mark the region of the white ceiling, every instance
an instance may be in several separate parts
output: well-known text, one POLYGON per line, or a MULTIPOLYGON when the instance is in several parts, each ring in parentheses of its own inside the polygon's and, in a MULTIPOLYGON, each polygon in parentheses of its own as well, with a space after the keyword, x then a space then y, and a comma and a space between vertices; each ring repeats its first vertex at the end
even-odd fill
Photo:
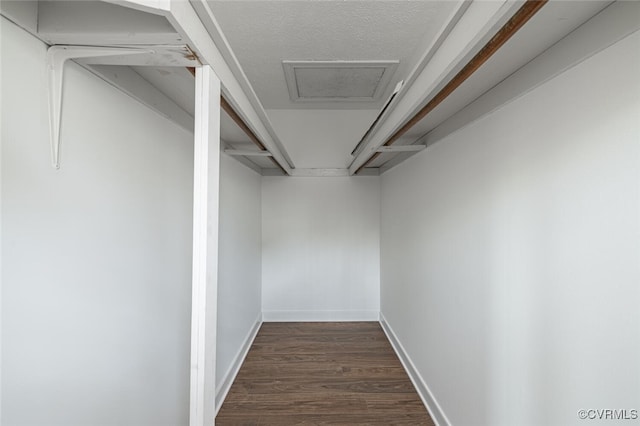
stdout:
MULTIPOLYGON (((406 80, 442 28, 448 23, 460 1, 405 0, 357 1, 310 0, 270 0, 228 1, 208 0, 225 37, 265 110, 268 123, 286 150, 297 169, 347 169, 352 161, 351 152, 375 119, 383 104, 399 80, 406 80), (375 101, 345 101, 339 97, 355 93, 362 98, 370 95, 379 79, 375 76, 343 85, 357 78, 333 70, 323 76, 313 67, 306 86, 296 83, 303 93, 321 97, 336 98, 328 101, 296 102, 291 100, 285 77, 284 61, 398 61, 398 66, 391 76, 386 92, 375 101), (370 88, 358 87, 362 82, 371 83, 370 88), (358 94, 352 89, 363 89, 358 94)), ((413 143, 568 34, 607 5, 609 0, 551 1, 486 63, 435 109, 402 137, 396 144, 413 143)), ((182 64, 176 67, 162 66, 131 66, 132 70, 175 102, 177 112, 184 110, 187 118, 194 113, 194 78, 182 64)), ((250 139, 227 114, 223 113, 221 119, 221 136, 226 148, 240 150, 257 149, 250 139)), ((247 156, 242 161, 257 169, 276 168, 268 157, 247 156)), ((380 168, 397 154, 383 154, 372 165, 380 168)), ((74 2, 54 2, 67 9, 74 2)), ((67 14, 57 13, 69 22, 67 14)), ((416 86, 406 90, 423 90, 416 86)), ((73 37, 85 36, 82 31, 73 37)))
MULTIPOLYGON (((405 80, 443 27, 447 25, 459 2, 423 0, 411 1, 335 1, 331 0, 253 1, 231 1, 207 0, 234 54, 265 109, 275 131, 297 168, 346 168, 352 159, 350 153, 371 124, 398 81, 405 80), (293 102, 289 95, 283 61, 386 61, 398 60, 399 64, 383 96, 372 102, 293 102)), ((607 5, 610 1, 590 0, 591 1, 550 2, 511 40, 470 78, 424 119, 398 140, 397 144, 411 144, 550 47, 607 5)), ((332 82, 318 80, 324 87, 312 87, 320 94, 333 92, 332 82)), ((385 154, 371 165, 378 168, 396 154, 385 154)))
POLYGON ((405 79, 427 46, 446 22, 456 5, 457 1, 332 1, 223 1, 209 0, 209 4, 229 44, 265 109, 295 109, 306 108, 329 109, 380 109, 398 80, 405 79), (304 61, 399 60, 399 65, 384 94, 379 100, 372 102, 328 102, 308 104, 293 103, 290 99, 282 64, 283 60, 304 61))
POLYGON ((234 54, 266 111, 275 132, 298 169, 346 169, 352 160, 350 153, 370 126, 398 81, 405 80, 420 58, 449 19, 458 1, 330 1, 307 0, 279 1, 208 1, 216 19, 234 54), (363 95, 355 90, 362 81, 354 83, 346 91, 340 83, 350 79, 334 69, 326 75, 335 76, 332 82, 325 76, 317 76, 298 89, 334 99, 292 102, 285 75, 284 61, 393 61, 398 63, 380 83, 387 88, 380 93, 368 94, 371 100, 346 100, 339 97, 363 95))

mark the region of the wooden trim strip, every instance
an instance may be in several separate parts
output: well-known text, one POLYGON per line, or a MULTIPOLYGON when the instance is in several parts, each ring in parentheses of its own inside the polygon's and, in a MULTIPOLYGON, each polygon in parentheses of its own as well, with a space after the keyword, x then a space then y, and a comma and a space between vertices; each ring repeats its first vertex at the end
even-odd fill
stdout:
MULTIPOLYGON (((389 146, 420 121, 441 103, 456 89, 476 71, 494 54, 527 22, 546 4, 548 0, 527 0, 523 5, 464 67, 431 100, 384 143, 383 146, 389 146)), ((356 174, 363 170, 364 168, 378 157, 380 153, 376 152, 361 166, 356 170, 356 174)))
POLYGON ((243 131, 260 150, 266 150, 265 146, 264 146, 242 119, 225 99, 221 95, 220 101, 222 109, 229 115, 232 119, 243 131))

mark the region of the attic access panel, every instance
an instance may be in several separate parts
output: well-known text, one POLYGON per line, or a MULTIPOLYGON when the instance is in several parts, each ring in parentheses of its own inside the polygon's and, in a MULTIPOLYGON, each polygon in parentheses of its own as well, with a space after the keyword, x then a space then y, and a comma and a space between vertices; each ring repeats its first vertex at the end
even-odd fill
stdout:
POLYGON ((291 100, 295 102, 375 102, 383 95, 398 65, 397 59, 387 61, 283 61, 284 72, 291 100))

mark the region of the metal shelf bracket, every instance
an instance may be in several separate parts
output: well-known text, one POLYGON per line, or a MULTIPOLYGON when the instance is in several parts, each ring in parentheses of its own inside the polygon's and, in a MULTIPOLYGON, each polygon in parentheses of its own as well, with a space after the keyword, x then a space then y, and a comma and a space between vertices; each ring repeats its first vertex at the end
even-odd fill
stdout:
POLYGON ((63 75, 65 62, 70 59, 128 55, 135 54, 154 53, 148 49, 128 48, 81 46, 66 46, 54 45, 48 49, 46 58, 48 81, 49 121, 52 163, 54 168, 59 169, 60 167, 59 153, 60 141, 60 130, 62 103, 63 75))

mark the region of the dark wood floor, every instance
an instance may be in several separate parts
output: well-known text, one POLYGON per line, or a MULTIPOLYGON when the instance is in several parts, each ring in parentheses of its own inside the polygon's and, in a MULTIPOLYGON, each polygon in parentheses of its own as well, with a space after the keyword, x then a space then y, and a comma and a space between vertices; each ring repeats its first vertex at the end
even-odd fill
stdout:
POLYGON ((434 425, 379 324, 374 322, 349 322, 345 323, 264 323, 261 328, 216 419, 216 425, 286 425, 299 424, 390 425, 397 424, 420 425, 434 425))

